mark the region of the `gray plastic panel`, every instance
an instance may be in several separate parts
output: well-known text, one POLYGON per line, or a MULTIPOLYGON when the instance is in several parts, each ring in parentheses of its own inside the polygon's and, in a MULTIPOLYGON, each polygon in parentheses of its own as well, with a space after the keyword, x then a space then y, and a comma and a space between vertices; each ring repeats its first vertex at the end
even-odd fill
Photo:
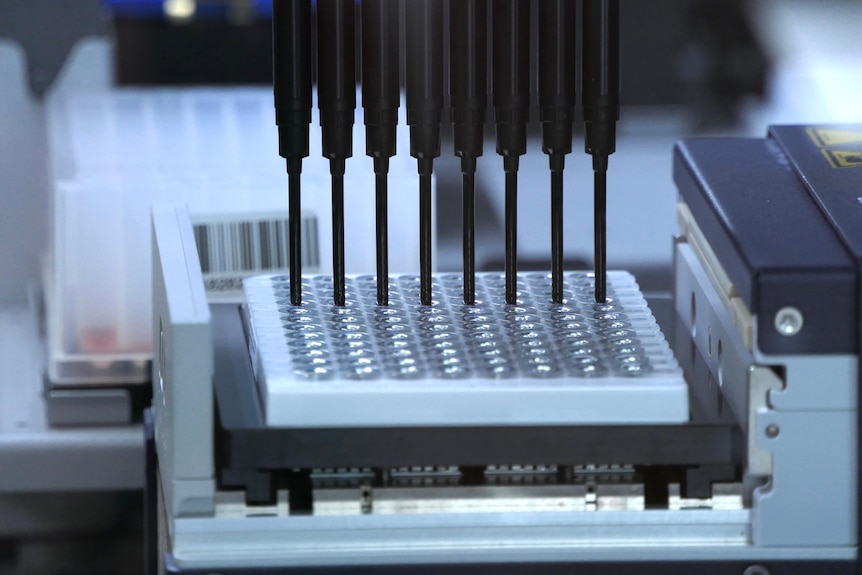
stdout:
POLYGON ((477 305, 467 306, 460 301, 462 285, 460 275, 437 275, 433 285, 434 305, 420 306, 418 276, 391 278, 390 306, 376 306, 375 278, 367 276, 349 279, 347 306, 331 306, 331 277, 321 276, 304 280, 303 305, 291 306, 286 276, 263 276, 245 281, 248 302, 251 356, 269 426, 302 427, 533 424, 595 424, 678 423, 688 420, 687 388, 679 368, 633 277, 624 271, 609 274, 609 301, 600 305, 593 302, 593 275, 582 272, 567 274, 564 304, 551 304, 549 275, 539 273, 520 276, 518 305, 503 304, 504 275, 484 273, 477 277, 477 305))
POLYGON ((132 403, 131 394, 128 389, 69 389, 53 390, 46 379, 44 392, 46 417, 52 427, 67 427, 97 425, 117 425, 130 424, 132 420, 132 403))
POLYGON ((184 515, 205 515, 212 510, 214 489, 212 372, 213 368, 209 306, 206 298, 198 255, 187 209, 158 206, 153 208, 153 333, 155 337, 153 367, 153 411, 159 465, 166 503, 172 517, 184 515))

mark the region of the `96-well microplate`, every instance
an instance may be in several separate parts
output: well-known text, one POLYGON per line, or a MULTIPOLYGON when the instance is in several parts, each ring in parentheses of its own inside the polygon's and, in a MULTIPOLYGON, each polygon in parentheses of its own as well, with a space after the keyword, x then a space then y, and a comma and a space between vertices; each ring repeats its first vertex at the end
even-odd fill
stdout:
POLYGON ((377 306, 374 276, 347 278, 347 304, 341 308, 332 304, 332 278, 327 276, 303 278, 303 305, 290 305, 288 276, 259 276, 245 280, 251 359, 269 427, 339 427, 537 425, 676 423, 688 420, 688 394, 682 374, 631 273, 609 272, 607 303, 595 304, 591 272, 566 273, 563 304, 552 304, 549 274, 519 274, 517 305, 505 304, 505 275, 494 273, 476 275, 476 305, 463 305, 461 276, 453 273, 433 277, 433 306, 420 306, 419 276, 399 276, 390 278, 390 306, 377 306))

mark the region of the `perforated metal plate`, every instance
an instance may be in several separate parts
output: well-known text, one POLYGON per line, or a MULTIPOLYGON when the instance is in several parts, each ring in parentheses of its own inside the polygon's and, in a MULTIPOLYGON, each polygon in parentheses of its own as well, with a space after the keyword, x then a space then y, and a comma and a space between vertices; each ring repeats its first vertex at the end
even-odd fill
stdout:
POLYGON ((519 276, 517 305, 505 305, 503 274, 478 274, 476 305, 463 305, 461 276, 454 274, 434 276, 432 306, 420 306, 418 276, 391 277, 390 306, 377 306, 374 276, 347 279, 347 304, 343 307, 332 305, 332 280, 327 275, 303 279, 303 305, 291 306, 287 276, 263 276, 245 280, 249 329, 249 347, 268 425, 284 427, 310 427, 527 424, 613 424, 687 421, 688 413, 687 389, 682 374, 633 277, 625 271, 608 274, 608 302, 597 305, 593 298, 593 275, 582 271, 566 274, 563 304, 552 304, 549 275, 538 273, 519 276))

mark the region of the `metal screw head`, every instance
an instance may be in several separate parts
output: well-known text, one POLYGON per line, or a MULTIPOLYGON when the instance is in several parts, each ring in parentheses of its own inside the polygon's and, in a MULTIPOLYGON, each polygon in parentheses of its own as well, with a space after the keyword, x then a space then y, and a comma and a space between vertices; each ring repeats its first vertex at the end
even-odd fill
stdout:
POLYGON ((766 436, 770 438, 774 438, 778 436, 780 432, 780 428, 774 424, 770 424, 766 427, 765 432, 766 436))
POLYGON ((780 309, 775 315, 774 325, 777 331, 782 335, 790 337, 799 333, 804 325, 804 321, 802 313, 795 307, 788 306, 780 309))
POLYGON ((769 570, 765 567, 761 565, 751 565, 744 570, 743 575, 770 575, 769 570))

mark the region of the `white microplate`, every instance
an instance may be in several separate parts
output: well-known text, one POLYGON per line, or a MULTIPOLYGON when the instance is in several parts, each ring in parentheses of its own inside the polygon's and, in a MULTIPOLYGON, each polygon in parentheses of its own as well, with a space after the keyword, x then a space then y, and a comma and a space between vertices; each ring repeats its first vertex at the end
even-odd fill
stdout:
POLYGON ((432 306, 419 305, 419 276, 403 276, 390 278, 390 306, 376 306, 376 282, 372 275, 347 279, 347 304, 340 308, 332 304, 332 278, 327 276, 303 278, 303 305, 290 305, 288 276, 259 276, 245 280, 249 328, 249 348, 268 426, 279 427, 360 427, 678 423, 688 420, 688 395, 683 376, 631 273, 608 273, 608 302, 595 304, 592 273, 566 273, 563 304, 553 304, 548 273, 519 275, 517 305, 505 305, 503 274, 478 274, 476 284, 477 305, 463 305, 461 276, 452 273, 434 276, 432 306))

